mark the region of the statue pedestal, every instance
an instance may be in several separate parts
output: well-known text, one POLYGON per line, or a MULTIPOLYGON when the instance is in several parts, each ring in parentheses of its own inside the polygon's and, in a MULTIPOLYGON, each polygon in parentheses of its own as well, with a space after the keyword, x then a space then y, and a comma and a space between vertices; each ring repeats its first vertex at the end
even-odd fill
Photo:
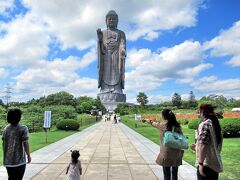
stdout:
POLYGON ((121 104, 127 103, 126 102, 126 94, 114 93, 99 93, 97 96, 100 98, 101 102, 108 111, 114 111, 120 103, 121 104))

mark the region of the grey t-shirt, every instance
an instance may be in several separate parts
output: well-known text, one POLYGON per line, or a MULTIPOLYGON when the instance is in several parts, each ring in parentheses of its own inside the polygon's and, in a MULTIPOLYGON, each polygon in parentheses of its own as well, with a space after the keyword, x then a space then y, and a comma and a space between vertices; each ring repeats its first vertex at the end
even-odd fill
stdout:
POLYGON ((23 142, 28 140, 28 130, 27 126, 18 124, 19 125, 14 125, 8 124, 4 129, 2 138, 4 146, 3 153, 3 165, 7 167, 16 167, 21 165, 26 164, 25 150, 24 149, 23 142))

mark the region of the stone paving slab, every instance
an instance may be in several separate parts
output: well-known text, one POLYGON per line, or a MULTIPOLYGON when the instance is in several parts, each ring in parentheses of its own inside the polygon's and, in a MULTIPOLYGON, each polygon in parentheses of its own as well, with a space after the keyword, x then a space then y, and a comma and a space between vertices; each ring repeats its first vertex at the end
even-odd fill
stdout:
MULTIPOLYGON (((32 153, 33 163, 27 165, 27 169, 25 174, 24 179, 45 180, 58 179, 66 179, 66 168, 71 158, 71 150, 75 149, 80 150, 83 173, 81 179, 92 180, 150 180, 163 179, 162 168, 155 164, 155 159, 159 151, 159 146, 129 128, 123 124, 113 124, 110 122, 100 122, 81 132, 75 134, 37 151, 32 153)), ((195 179, 196 169, 192 166, 184 162, 184 165, 180 166, 179 171, 179 180, 185 179, 195 179)), ((7 179, 5 168, 1 167, 0 170, 0 179, 7 179)))
MULTIPOLYGON (((89 135, 84 137, 70 149, 80 149, 81 159, 83 168, 83 172, 82 179, 91 180, 115 180, 119 179, 139 180, 144 179, 153 180, 158 179, 153 172, 149 166, 138 152, 127 136, 123 132, 119 127, 119 126, 110 122, 101 122, 99 127, 95 128, 89 135), (82 142, 82 146, 78 144, 82 142)), ((39 173, 32 178, 33 180, 44 179, 47 173, 52 179, 60 179, 66 177, 65 173, 67 164, 70 160, 70 152, 66 151, 49 165, 39 173), (58 168, 58 173, 53 175, 54 165, 58 168), (65 158, 65 167, 56 163, 59 163, 59 158, 61 163, 65 158)))
MULTIPOLYGON (((34 176, 44 168, 48 166, 49 164, 50 163, 61 155, 66 151, 67 151, 74 145, 78 142, 79 146, 84 146, 83 142, 79 142, 79 140, 87 135, 89 139, 90 138, 89 134, 95 129, 102 125, 99 123, 96 124, 91 126, 87 128, 80 132, 74 134, 63 139, 38 150, 31 153, 32 160, 32 164, 27 164, 26 171, 24 176, 24 180, 26 179, 26 180, 30 179, 34 176)), ((6 170, 6 168, 2 166, 0 168, 0 180, 7 180, 8 178, 6 170)), ((57 161, 65 164, 66 163, 66 159, 63 160, 59 159, 57 161)))
MULTIPOLYGON (((118 125, 130 140, 131 143, 133 143, 136 149, 141 155, 146 162, 147 162, 154 173, 158 178, 159 179, 163 179, 163 176, 162 167, 156 164, 155 160, 160 150, 160 146, 156 144, 133 130, 129 128, 125 125, 121 123, 118 125)), ((179 180, 195 180, 197 179, 196 174, 196 168, 184 161, 183 160, 183 165, 179 166, 178 175, 179 180)))

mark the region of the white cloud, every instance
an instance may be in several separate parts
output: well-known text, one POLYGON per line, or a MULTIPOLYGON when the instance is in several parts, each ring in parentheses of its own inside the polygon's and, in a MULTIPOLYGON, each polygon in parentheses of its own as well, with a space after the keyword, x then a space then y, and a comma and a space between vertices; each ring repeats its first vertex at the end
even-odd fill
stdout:
POLYGON ((153 40, 158 38, 159 37, 159 33, 158 32, 150 31, 152 32, 148 32, 147 35, 143 38, 149 41, 153 41, 153 40))
POLYGON ((125 77, 126 75, 126 90, 127 92, 132 91, 130 92, 147 91, 152 90, 158 87, 166 80, 165 78, 161 79, 159 79, 151 74, 147 75, 143 75, 139 74, 140 73, 136 71, 132 71, 130 72, 126 72, 125 77))
POLYGON ((232 66, 240 66, 240 21, 236 21, 231 28, 226 30, 222 30, 218 36, 209 41, 204 44, 205 49, 211 49, 211 55, 214 56, 218 57, 221 56, 229 56, 227 55, 234 56, 226 63, 232 66))
POLYGON ((6 76, 7 74, 6 70, 4 68, 0 68, 0 78, 2 78, 6 76))
POLYGON ((240 80, 239 78, 225 79, 223 80, 219 79, 215 76, 211 76, 207 77, 204 77, 194 81, 191 85, 197 90, 205 93, 206 94, 220 94, 230 98, 231 97, 239 97, 240 91, 240 80))
POLYGON ((36 19, 32 18, 32 16, 27 15, 23 17, 21 16, 14 20, 8 23, 0 25, 0 30, 6 31, 6 34, 1 38, 0 36, 0 66, 29 66, 35 63, 46 56, 48 52, 48 44, 50 40, 49 36, 46 31, 43 24, 42 24, 36 19))
POLYGON ((149 96, 148 99, 151 104, 158 104, 164 102, 171 101, 171 97, 170 96, 156 95, 154 96, 149 96))
POLYGON ((74 77, 71 74, 70 81, 62 82, 60 87, 58 83, 59 82, 38 82, 34 83, 33 81, 28 81, 22 82, 22 79, 20 79, 14 88, 15 93, 12 97, 12 101, 19 101, 21 102, 29 100, 32 98, 37 98, 51 94, 61 91, 65 91, 75 96, 76 97, 83 96, 87 96, 91 97, 96 98, 98 92, 97 87, 97 81, 96 79, 88 78, 83 78, 78 76, 74 77))
POLYGON ((152 58, 152 53, 150 49, 138 49, 140 50, 135 49, 131 49, 128 53, 128 54, 126 62, 126 67, 129 68, 140 66, 144 61, 149 60, 152 58))
MULTIPOLYGON (((142 38, 151 41, 155 40, 166 30, 171 30, 180 27, 190 27, 195 26, 197 13, 203 1, 193 0, 145 0, 140 2, 133 0, 124 0, 120 1, 116 0, 109 1, 105 0, 101 1, 93 0, 22 0, 23 5, 29 9, 25 15, 19 15, 14 19, 9 22, 1 22, 0 27, 0 67, 6 67, 11 66, 18 71, 24 69, 24 71, 15 78, 16 82, 16 88, 18 92, 29 92, 19 96, 21 99, 40 96, 44 89, 49 93, 65 90, 77 95, 82 93, 86 95, 95 96, 97 92, 97 80, 86 77, 81 77, 77 74, 77 70, 84 68, 96 60, 96 28, 106 28, 105 21, 105 15, 111 9, 115 9, 119 16, 119 29, 124 30, 128 40, 135 40, 142 38), (62 50, 75 47, 79 50, 87 50, 88 52, 81 58, 70 55, 64 59, 55 59, 50 62, 43 60, 50 56, 54 58, 54 56, 50 50, 49 45, 55 43, 62 50)), ((238 92, 234 86, 227 83, 236 83, 239 79, 227 80, 218 80, 217 77, 206 77, 200 81, 202 85, 195 82, 199 74, 205 70, 213 67, 213 65, 204 61, 204 51, 210 49, 211 55, 216 56, 234 56, 227 63, 233 66, 240 66, 239 53, 240 45, 239 37, 240 21, 234 24, 230 29, 222 31, 217 37, 205 43, 203 49, 201 45, 198 41, 187 41, 169 48, 161 48, 161 52, 148 49, 133 49, 129 51, 126 63, 126 88, 127 94, 134 94, 140 91, 148 91, 155 90, 164 82, 170 79, 176 79, 177 82, 184 83, 188 83, 200 91, 214 91, 209 84, 216 84, 213 86, 219 90, 217 85, 226 86, 225 88, 219 88, 228 93, 232 92, 234 93, 238 92)), ((0 13, 14 6, 13 1, 0 1, 0 13), (3 2, 9 2, 4 5, 3 2)), ((6 70, 0 68, 0 75, 6 75, 6 70)), ((163 99, 166 97, 160 97, 153 96, 157 99, 163 99)), ((85 53, 85 51, 80 51, 80 54, 85 53)))
POLYGON ((234 90, 239 90, 240 92, 240 80, 239 78, 231 79, 221 80, 215 79, 201 78, 197 83, 196 81, 194 85, 200 90, 213 91, 217 91, 234 90))
POLYGON ((0 3, 0 14, 6 15, 6 10, 9 9, 13 8, 14 4, 14 1, 12 0, 1 0, 0 3))
POLYGON ((172 78, 183 79, 193 78, 206 69, 213 66, 210 64, 204 64, 203 61, 204 56, 202 48, 198 41, 187 41, 170 48, 165 48, 160 54, 153 52, 152 53, 150 49, 131 50, 129 57, 127 60, 127 68, 132 69, 126 73, 126 91, 150 90, 154 89, 158 87, 165 81, 172 78))
MULTIPOLYGON (((121 1, 114 0, 110 2, 106 0, 102 1, 90 0, 60 0, 40 0, 23 0, 22 3, 28 10, 25 15, 20 15, 11 21, 0 24, 0 31, 5 32, 0 37, 0 65, 9 65, 9 60, 12 66, 30 65, 34 63, 38 60, 47 57, 49 52, 48 45, 56 40, 59 42, 60 48, 65 49, 75 47, 81 50, 96 46, 96 29, 100 27, 106 28, 105 21, 105 14, 111 9, 115 9, 119 16, 119 26, 129 35, 129 39, 137 39, 141 37, 150 40, 157 38, 159 34, 159 30, 168 29, 173 29, 179 26, 186 26, 184 27, 194 26, 196 22, 196 16, 200 3, 196 0, 190 0, 187 2, 183 0, 170 0, 172 1, 161 0, 141 1, 141 2, 125 0, 121 1)), ((1 1, 2 10, 13 5, 13 1, 1 1)))
MULTIPOLYGON (((79 58, 71 56, 64 60, 60 59, 56 59, 52 61, 39 61, 36 65, 36 66, 30 68, 23 72, 15 78, 18 82, 17 83, 17 87, 26 86, 28 83, 29 85, 36 84, 40 84, 44 85, 60 87, 67 84, 67 83, 72 82, 77 78, 79 77, 77 73, 75 71, 86 66, 86 61, 84 58, 80 59, 79 58)), ((89 58, 89 62, 93 61, 89 58)))
POLYGON ((196 19, 197 11, 201 3, 196 0, 191 0, 187 1, 183 0, 147 0, 139 2, 137 1, 121 0, 123 1, 113 0, 112 1, 104 0, 100 1, 96 0, 50 0, 52 1, 44 0, 39 1, 37 0, 23 0, 23 4, 31 10, 31 14, 46 23, 49 31, 53 34, 61 41, 63 50, 72 47, 76 47, 79 49, 85 49, 94 45, 96 40, 96 29, 100 27, 105 28, 105 16, 108 11, 112 9, 115 9, 119 16, 119 23, 120 29, 123 29, 126 33, 128 39, 135 40, 141 37, 145 37, 147 39, 152 40, 158 37, 157 30, 166 30, 173 29, 180 26, 183 27, 190 27, 196 25, 196 19))
POLYGON ((237 67, 238 66, 239 68, 240 64, 240 52, 239 55, 234 55, 234 57, 230 58, 232 59, 228 61, 227 64, 231 65, 232 66, 237 67))
POLYGON ((190 94, 181 94, 180 97, 181 95, 181 99, 186 101, 189 100, 190 94))
POLYGON ((194 67, 190 67, 182 70, 180 70, 176 73, 180 75, 180 77, 187 77, 188 80, 188 77, 193 77, 199 74, 203 71, 212 67, 213 67, 213 65, 208 63, 206 64, 200 64, 194 67))
POLYGON ((21 73, 14 78, 16 81, 14 88, 17 94, 22 101, 30 98, 43 96, 44 92, 46 93, 45 95, 58 92, 63 90, 71 93, 76 96, 85 95, 95 97, 98 90, 97 87, 97 80, 92 78, 82 77, 79 76, 76 71, 83 69, 95 60, 96 60, 96 54, 95 49, 92 49, 81 58, 70 56, 66 59, 60 59, 58 58, 51 61, 47 61, 43 60, 37 62, 26 70, 21 73), (27 96, 23 95, 27 94, 27 96))
POLYGON ((183 79, 176 79, 176 82, 179 83, 188 83, 188 84, 193 82, 194 80, 194 78, 185 78, 183 79))
MULTIPOLYGON (((185 27, 190 27, 195 25, 197 12, 201 2, 193 0, 188 1, 180 0, 173 0, 169 1, 161 0, 152 0, 145 4, 141 2, 141 5, 136 5, 139 9, 133 8, 137 10, 134 12, 135 16, 131 19, 132 23, 135 23, 136 30, 131 30, 129 34, 129 39, 134 40, 138 39, 139 37, 144 36, 150 32, 156 30, 166 30, 173 29, 180 26, 185 27), (140 13, 135 13, 138 11, 140 13)), ((131 15, 128 17, 132 17, 131 15)))
POLYGON ((204 76, 206 77, 202 77, 200 80, 201 82, 205 82, 210 83, 217 81, 219 79, 215 76, 204 76))

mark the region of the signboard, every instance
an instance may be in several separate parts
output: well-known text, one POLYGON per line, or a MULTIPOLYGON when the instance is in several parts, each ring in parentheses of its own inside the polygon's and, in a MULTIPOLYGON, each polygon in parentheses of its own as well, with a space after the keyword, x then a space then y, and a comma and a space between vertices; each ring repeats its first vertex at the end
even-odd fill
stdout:
POLYGON ((51 126, 51 111, 45 111, 44 114, 44 126, 42 127, 46 128, 50 128, 51 126))

